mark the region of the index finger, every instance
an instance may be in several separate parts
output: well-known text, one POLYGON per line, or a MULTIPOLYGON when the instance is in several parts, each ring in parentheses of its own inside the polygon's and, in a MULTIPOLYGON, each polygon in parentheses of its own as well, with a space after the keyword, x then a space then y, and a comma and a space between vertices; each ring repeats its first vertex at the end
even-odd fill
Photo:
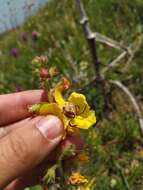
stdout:
POLYGON ((26 91, 15 93, 4 95, 0 95, 0 125, 7 125, 14 122, 21 120, 30 116, 31 116, 31 113, 28 112, 28 106, 34 104, 47 100, 47 96, 45 91, 43 90, 29 90, 31 91, 26 91))

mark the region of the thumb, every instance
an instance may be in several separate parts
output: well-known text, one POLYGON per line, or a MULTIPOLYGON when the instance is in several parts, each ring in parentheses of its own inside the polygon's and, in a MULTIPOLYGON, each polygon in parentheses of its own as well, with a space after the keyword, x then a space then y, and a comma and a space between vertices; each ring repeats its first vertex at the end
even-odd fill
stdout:
POLYGON ((48 116, 35 118, 35 120, 31 122, 27 122, 27 124, 16 129, 0 140, 0 188, 1 188, 6 185, 14 179, 20 176, 25 172, 30 169, 34 168, 38 164, 58 145, 62 138, 63 130, 63 126, 61 122, 57 117, 50 115, 48 116))

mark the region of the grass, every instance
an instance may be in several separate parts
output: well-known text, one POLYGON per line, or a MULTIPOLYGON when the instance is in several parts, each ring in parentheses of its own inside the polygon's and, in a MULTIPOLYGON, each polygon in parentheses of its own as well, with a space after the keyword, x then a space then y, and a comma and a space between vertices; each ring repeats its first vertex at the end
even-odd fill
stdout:
MULTIPOLYGON (((14 92, 19 85, 23 90, 38 88, 38 81, 32 77, 31 59, 36 55, 47 55, 49 59, 49 64, 57 66, 61 73, 69 77, 73 83, 74 88, 78 90, 82 88, 90 101, 91 105, 96 106, 97 113, 102 111, 102 99, 99 107, 99 99, 101 99, 101 94, 92 86, 84 87, 85 83, 89 82, 95 73, 91 63, 90 53, 79 22, 79 15, 74 1, 64 0, 61 1, 53 0, 35 16, 28 19, 25 24, 0 36, 0 48, 1 52, 0 59, 0 92, 5 93, 14 92), (28 32, 29 37, 27 42, 22 42, 19 35, 24 31, 28 32), (11 57, 10 50, 14 47, 18 48, 19 54, 18 58, 11 57), (31 35, 32 31, 38 31, 40 35, 39 39, 33 43, 31 35)), ((124 94, 114 88, 109 87, 107 95, 108 99, 108 107, 102 117, 98 119, 97 126, 91 130, 86 135, 86 144, 91 156, 90 164, 83 168, 81 171, 91 178, 95 178, 97 183, 93 185, 93 189, 104 190, 122 190, 133 189, 143 190, 143 168, 142 164, 143 158, 140 153, 143 143, 140 133, 137 119, 130 104, 124 94)), ((97 31, 118 41, 125 45, 132 44, 137 37, 141 35, 143 23, 143 4, 142 0, 107 0, 102 0, 98 1, 94 0, 84 0, 84 1, 93 31, 97 31)), ((117 79, 123 82, 133 93, 136 97, 141 107, 143 107, 142 99, 143 91, 142 85, 143 81, 143 68, 142 64, 143 56, 142 46, 136 53, 134 58, 125 70, 127 58, 124 59, 118 67, 108 72, 105 78, 112 79, 117 79)), ((117 56, 121 52, 98 43, 98 55, 101 61, 102 68, 117 56)))

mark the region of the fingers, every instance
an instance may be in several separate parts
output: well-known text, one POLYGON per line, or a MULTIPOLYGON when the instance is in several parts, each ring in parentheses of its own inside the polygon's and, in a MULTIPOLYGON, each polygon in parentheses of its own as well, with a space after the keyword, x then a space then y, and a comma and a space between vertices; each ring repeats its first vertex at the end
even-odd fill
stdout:
POLYGON ((0 128, 0 138, 1 138, 7 135, 8 133, 8 132, 5 128, 1 127, 3 128, 0 128))
POLYGON ((1 125, 0 130, 0 139, 4 137, 10 133, 8 132, 10 132, 15 129, 21 126, 23 126, 23 123, 25 123, 25 120, 28 120, 26 119, 23 120, 10 125, 2 127, 1 125))
POLYGON ((31 115, 28 111, 28 106, 33 104, 38 103, 47 99, 46 93, 42 90, 30 90, 32 91, 27 91, 16 93, 4 95, 0 95, 0 125, 6 125, 10 123, 15 122, 19 120, 21 120, 31 115))
POLYGON ((0 130, 0 138, 1 138, 7 135, 12 131, 25 125, 26 127, 26 125, 32 123, 30 124, 34 124, 35 123, 35 119, 41 118, 42 117, 38 116, 35 118, 36 117, 31 118, 33 117, 29 117, 25 119, 14 123, 3 127, 1 125, 0 130))
MULTIPOLYGON (((19 178, 15 180, 3 190, 23 190, 27 187, 31 187, 31 186, 39 184, 39 180, 40 176, 43 176, 44 174, 45 169, 47 169, 47 163, 50 161, 55 161, 57 154, 54 150, 51 155, 51 152, 47 159, 43 162, 43 164, 37 167, 30 171, 20 178, 19 178)), ((76 152, 78 152, 82 150, 83 146, 83 142, 79 136, 75 136, 73 137, 69 137, 60 144, 60 148, 63 149, 64 149, 69 146, 69 145, 74 144, 76 148, 76 152)))
POLYGON ((5 188, 3 189, 6 190, 23 190, 28 187, 32 187, 31 186, 39 184, 40 180, 39 180, 41 175, 42 176, 43 176, 45 172, 46 168, 47 170, 47 165, 43 164, 41 165, 40 165, 34 169, 30 171, 23 176, 15 180, 11 183, 5 188))
POLYGON ((53 116, 48 116, 46 117, 41 117, 35 118, 35 123, 30 122, 30 123, 14 130, 0 140, 0 188, 4 187, 7 184, 17 177, 22 175, 25 172, 37 166, 41 161, 45 159, 45 158, 60 142, 62 138, 63 132, 63 126, 61 122, 57 117, 53 116))
POLYGON ((80 152, 83 148, 84 144, 83 141, 80 136, 70 136, 72 137, 68 137, 66 140, 62 141, 60 147, 61 145, 61 150, 63 150, 71 145, 75 145, 75 152, 76 154, 80 152))

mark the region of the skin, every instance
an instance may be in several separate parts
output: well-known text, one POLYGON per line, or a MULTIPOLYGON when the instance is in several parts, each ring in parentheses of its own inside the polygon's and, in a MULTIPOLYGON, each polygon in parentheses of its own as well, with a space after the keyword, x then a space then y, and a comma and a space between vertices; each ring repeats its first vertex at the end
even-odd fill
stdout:
MULTIPOLYGON (((0 95, 0 128, 3 130, 0 134, 0 189, 2 188, 5 190, 22 190, 25 188, 39 183, 39 179, 43 174, 48 165, 55 160, 56 154, 56 150, 54 149, 58 146, 61 150, 62 149, 71 144, 74 144, 76 148, 76 153, 82 149, 83 143, 79 137, 69 137, 64 141, 62 141, 63 127, 62 123, 59 119, 52 115, 46 116, 46 120, 53 120, 55 125, 59 125, 59 134, 58 138, 51 140, 49 135, 47 139, 40 132, 37 127, 37 123, 43 119, 43 116, 32 117, 32 116, 28 111, 28 106, 42 101, 46 101, 47 98, 45 92, 42 90, 34 90, 28 91, 4 95, 0 95)), ((54 135, 50 133, 51 137, 54 135)), ((54 133, 53 129, 51 133, 54 133)))

